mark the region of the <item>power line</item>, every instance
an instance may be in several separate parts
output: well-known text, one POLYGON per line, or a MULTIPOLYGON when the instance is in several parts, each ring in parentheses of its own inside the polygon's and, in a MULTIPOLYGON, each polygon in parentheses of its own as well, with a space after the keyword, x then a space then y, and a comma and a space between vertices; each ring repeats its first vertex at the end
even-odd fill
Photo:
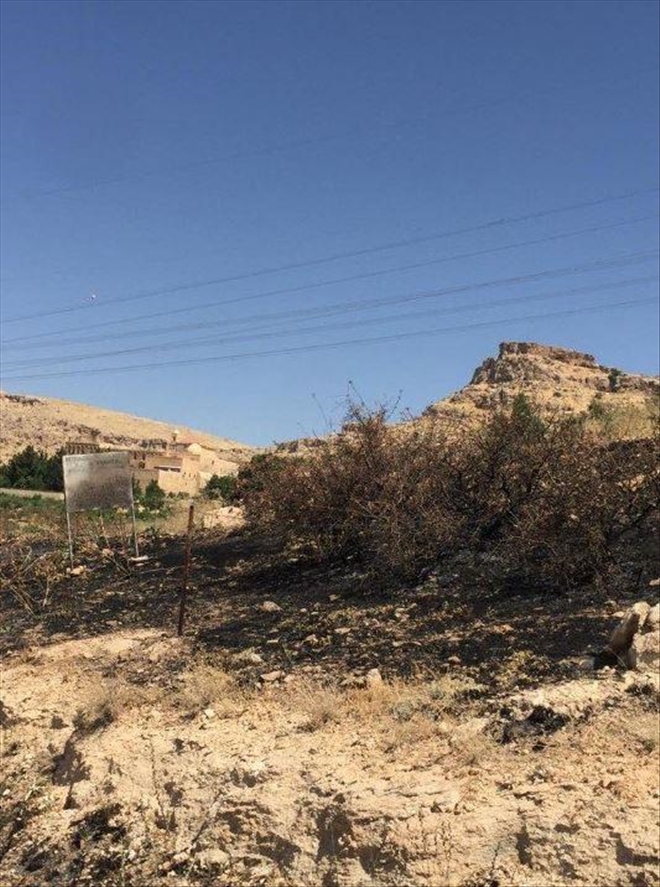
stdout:
POLYGON ((233 354, 145 364, 137 364, 81 370, 72 370, 47 373, 12 376, 5 377, 6 380, 22 380, 57 378, 82 375, 95 375, 157 368, 189 365, 292 354, 337 348, 354 345, 365 345, 399 341, 416 337, 427 337, 452 332, 496 326, 515 322, 569 316, 586 313, 595 313, 616 308, 652 303, 657 304, 657 300, 653 297, 608 303, 603 305, 539 314, 534 314, 449 327, 421 330, 367 338, 343 340, 327 343, 318 343, 263 351, 239 352, 233 354))
MULTIPOLYGON (((358 137, 368 129, 364 126, 357 126, 339 133, 335 132, 320 136, 288 140, 283 142, 247 148, 200 160, 174 165, 160 169, 133 174, 112 176, 77 185, 69 185, 19 194, 2 201, 1 205, 17 201, 34 199, 91 190, 106 186, 163 177, 178 173, 192 171, 248 157, 270 156, 291 150, 358 137)), ((529 92, 501 98, 456 106, 442 111, 442 116, 496 107, 529 98, 537 98, 541 95, 549 95, 569 89, 573 91, 580 87, 599 85, 633 79, 641 75, 658 71, 658 65, 627 73, 622 76, 602 78, 595 83, 572 83, 552 86, 544 90, 529 92)), ((428 113, 398 119, 381 125, 383 133, 435 118, 436 114, 428 113)))
MULTIPOLYGON (((272 274, 312 267, 352 258, 356 258, 381 252, 431 242, 449 237, 486 230, 511 224, 539 219, 553 215, 627 199, 644 194, 657 193, 660 189, 655 187, 637 190, 534 212, 515 217, 507 217, 493 220, 474 226, 440 232, 428 235, 383 243, 375 246, 349 251, 336 253, 313 259, 253 270, 239 274, 183 283, 119 297, 101 302, 81 304, 7 318, 1 322, 7 324, 34 319, 38 319, 130 302, 199 289, 214 285, 242 281, 272 274)), ((245 297, 238 297, 233 301, 242 301, 245 297)))
MULTIPOLYGON (((259 299, 276 295, 289 294, 357 280, 368 279, 439 264, 449 261, 484 256, 522 247, 556 241, 569 237, 611 229, 652 219, 658 219, 658 214, 652 215, 569 231, 530 240, 516 242, 467 253, 399 266, 393 269, 381 269, 341 278, 318 282, 298 287, 291 287, 213 303, 217 305, 227 304, 236 301, 245 301, 259 299)), ((151 330, 134 330, 96 336, 88 336, 65 340, 58 339, 55 344, 59 347, 101 341, 157 335, 174 331, 201 329, 216 326, 225 326, 229 323, 238 323, 243 320, 239 318, 234 320, 206 321, 151 330)), ((5 349, 44 347, 43 337, 59 336, 61 332, 36 334, 31 337, 22 337, 6 340, 2 344, 5 349), (36 337, 37 341, 25 342, 36 337)), ((149 315, 133 317, 132 321, 156 317, 162 317, 169 312, 158 312, 149 315)), ((172 313, 179 313, 188 309, 175 309, 172 313)), ((260 320, 261 314, 255 319, 260 320)), ((88 325, 85 329, 93 328, 88 325)), ((248 322, 253 318, 246 318, 248 322)))
POLYGON ((658 281, 658 275, 632 278, 625 280, 546 293, 534 294, 492 300, 486 303, 466 304, 419 312, 408 312, 381 317, 356 319, 339 323, 272 331, 240 333, 220 338, 214 336, 188 340, 180 340, 134 348, 65 357, 51 357, 35 360, 17 361, 4 367, 9 370, 66 364, 94 359, 157 351, 164 351, 183 348, 225 344, 234 342, 294 336, 319 332, 325 332, 362 326, 369 326, 398 321, 411 320, 489 309, 512 304, 546 300, 560 297, 573 296, 613 289, 619 289, 633 285, 658 281))
MULTIPOLYGON (((566 266, 514 277, 494 279, 428 291, 423 291, 405 295, 368 300, 350 300, 310 309, 296 309, 235 319, 235 323, 249 323, 255 321, 261 327, 282 321, 316 317, 325 317, 346 312, 366 310, 450 295, 454 295, 477 290, 522 284, 553 277, 561 277, 643 263, 658 256, 658 250, 628 254, 614 259, 602 259, 579 265, 566 266)), ((228 320, 227 325, 232 325, 228 320)))

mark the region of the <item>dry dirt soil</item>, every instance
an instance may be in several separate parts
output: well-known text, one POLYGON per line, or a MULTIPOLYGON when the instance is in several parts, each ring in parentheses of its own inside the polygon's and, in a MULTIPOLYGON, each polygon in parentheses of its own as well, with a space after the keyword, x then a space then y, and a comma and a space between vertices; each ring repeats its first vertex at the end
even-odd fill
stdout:
POLYGON ((31 615, 7 594, 2 597, 2 705, 0 883, 5 887, 53 885, 176 885, 351 885, 483 885, 659 885, 658 678, 607 668, 594 672, 588 653, 601 647, 625 606, 642 597, 653 604, 659 594, 651 573, 636 569, 613 588, 588 589, 572 596, 490 587, 481 563, 467 554, 413 588, 376 589, 355 571, 324 572, 300 559, 278 560, 267 543, 237 531, 226 536, 210 530, 196 536, 186 635, 178 640, 174 631, 182 561, 182 538, 153 534, 143 541, 150 561, 138 569, 89 552, 82 560, 86 570, 49 590, 48 605, 31 615))

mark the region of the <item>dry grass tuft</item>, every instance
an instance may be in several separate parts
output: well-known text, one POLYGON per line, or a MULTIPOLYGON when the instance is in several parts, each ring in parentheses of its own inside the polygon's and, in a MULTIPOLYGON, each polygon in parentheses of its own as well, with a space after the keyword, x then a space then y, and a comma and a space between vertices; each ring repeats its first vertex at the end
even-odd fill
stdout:
POLYGON ((92 733, 107 726, 116 720, 120 710, 118 700, 109 689, 104 689, 97 697, 90 700, 77 709, 73 719, 73 725, 78 732, 82 734, 92 733))
POLYGON ((480 724, 473 724, 469 723, 459 724, 452 730, 450 741, 453 757, 458 767, 474 768, 482 766, 484 762, 500 756, 502 752, 501 746, 489 735, 483 731, 480 724))
POLYGON ((186 716, 194 716, 204 709, 212 707, 215 715, 222 718, 234 716, 246 703, 246 693, 238 687, 234 678, 221 668, 210 663, 199 663, 185 672, 182 686, 175 695, 174 703, 186 716))
POLYGON ((316 731, 352 720, 357 725, 368 725, 372 733, 381 735, 384 746, 388 750, 406 746, 436 735, 448 736, 456 722, 471 710, 469 695, 477 686, 472 679, 458 675, 443 675, 432 680, 420 681, 396 680, 353 689, 320 686, 310 682, 298 684, 287 699, 294 708, 303 713, 302 730, 316 731))
POLYGON ((339 723, 346 715, 346 701, 345 694, 338 690, 325 687, 315 686, 309 682, 298 686, 295 701, 297 706, 305 712, 302 728, 311 732, 319 730, 329 725, 339 723))
POLYGON ((118 680, 113 680, 101 689, 88 696, 77 710, 72 721, 73 725, 79 733, 86 734, 91 733, 108 726, 118 720, 123 714, 145 706, 152 706, 160 702, 164 695, 164 689, 157 687, 150 687, 138 686, 118 680))

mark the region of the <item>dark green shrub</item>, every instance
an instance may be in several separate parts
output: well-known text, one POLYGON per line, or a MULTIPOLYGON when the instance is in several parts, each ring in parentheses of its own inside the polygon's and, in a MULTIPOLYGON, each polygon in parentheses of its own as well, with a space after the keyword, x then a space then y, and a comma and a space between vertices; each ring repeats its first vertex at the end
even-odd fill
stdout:
POLYGON ((273 454, 266 453, 257 455, 239 469, 237 480, 237 498, 242 499, 249 496, 252 500, 271 486, 277 474, 284 466, 288 460, 273 454))
POLYGON ((230 475, 220 476, 213 474, 204 488, 203 493, 208 499, 221 499, 227 503, 235 501, 238 495, 238 482, 236 477, 230 475))
POLYGON ((140 501, 144 508, 150 511, 161 511, 165 504, 166 494, 155 480, 150 480, 147 485, 140 501))
POLYGON ((48 456, 45 452, 36 450, 33 446, 29 445, 20 452, 15 454, 5 463, 0 464, 0 486, 8 488, 53 491, 63 491, 62 456, 64 451, 60 449, 53 456, 48 456))

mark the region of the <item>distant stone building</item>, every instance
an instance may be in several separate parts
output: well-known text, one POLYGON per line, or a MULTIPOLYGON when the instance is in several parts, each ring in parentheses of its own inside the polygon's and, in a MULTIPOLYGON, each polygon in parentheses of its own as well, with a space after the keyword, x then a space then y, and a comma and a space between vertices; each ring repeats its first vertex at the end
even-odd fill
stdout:
POLYGON ((69 440, 65 445, 64 450, 67 455, 79 455, 93 453, 97 453, 101 451, 101 447, 99 441, 100 436, 98 431, 94 429, 88 429, 86 434, 82 428, 84 436, 76 440, 69 440))
POLYGON ((193 495, 200 492, 213 474, 224 475, 235 475, 239 469, 236 463, 221 459, 216 452, 197 443, 175 441, 161 449, 141 449, 129 451, 129 459, 134 480, 144 489, 149 482, 153 480, 167 493, 193 495))
MULTIPOLYGON (((193 442, 179 441, 176 432, 171 442, 161 441, 144 441, 142 447, 128 450, 129 456, 129 463, 134 481, 144 490, 150 481, 155 481, 164 492, 174 494, 196 495, 202 490, 212 475, 235 475, 239 467, 237 463, 222 459, 216 451, 193 442)), ((68 442, 65 449, 68 454, 78 454, 125 449, 121 447, 102 447, 94 441, 81 440, 68 442)))

